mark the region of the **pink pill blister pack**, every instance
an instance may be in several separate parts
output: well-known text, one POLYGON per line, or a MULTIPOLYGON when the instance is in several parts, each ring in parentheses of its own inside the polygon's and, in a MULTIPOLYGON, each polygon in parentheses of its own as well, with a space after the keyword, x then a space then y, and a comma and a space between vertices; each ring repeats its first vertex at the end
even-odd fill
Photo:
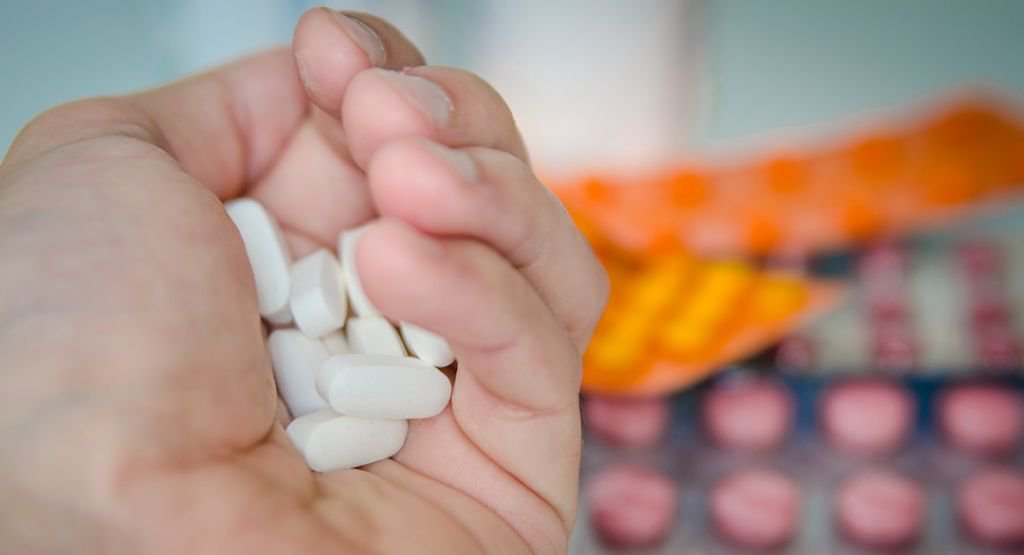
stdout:
POLYGON ((585 443, 580 514, 572 545, 572 553, 701 553, 972 554, 1007 555, 1024 551, 1024 380, 1017 376, 974 378, 934 376, 828 378, 766 374, 735 369, 700 387, 671 398, 633 399, 584 398, 585 443))
POLYGON ((1024 338, 1024 214, 998 222, 937 237, 885 243, 854 253, 843 253, 806 263, 809 273, 849 279, 855 286, 848 302, 828 317, 782 342, 779 346, 673 397, 636 399, 582 398, 585 437, 580 512, 571 546, 571 553, 827 554, 862 555, 874 553, 1024 555, 1024 376, 1021 343, 1024 338))

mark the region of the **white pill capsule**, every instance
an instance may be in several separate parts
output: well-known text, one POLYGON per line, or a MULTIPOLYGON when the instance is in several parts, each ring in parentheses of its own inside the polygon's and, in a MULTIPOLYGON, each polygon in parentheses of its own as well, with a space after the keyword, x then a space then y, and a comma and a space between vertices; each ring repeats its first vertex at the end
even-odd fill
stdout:
POLYGON ((413 324, 401 321, 400 326, 401 335, 405 344, 413 355, 431 365, 437 367, 446 367, 456 359, 447 341, 440 336, 413 324))
POLYGON ((225 208, 240 234, 251 266, 258 297, 260 314, 270 323, 279 325, 291 323, 289 300, 291 284, 290 273, 291 259, 283 237, 276 223, 266 210, 255 200, 248 198, 241 198, 225 203, 225 208))
POLYGON ((347 305, 343 273, 339 264, 333 255, 326 250, 319 250, 298 261, 291 267, 291 283, 290 308, 297 327, 309 337, 318 338, 338 329, 344 324, 347 311, 347 305))
POLYGON ((353 353, 390 355, 397 357, 405 356, 406 352, 396 330, 388 320, 380 316, 350 318, 346 323, 346 333, 348 344, 353 353))
POLYGON ((339 330, 328 334, 321 338, 321 341, 330 355, 348 354, 352 352, 345 337, 344 332, 339 330))
POLYGON ((317 393, 315 382, 317 372, 330 355, 327 349, 320 341, 307 337, 297 330, 291 329, 274 330, 269 337, 267 343, 279 395, 285 403, 294 418, 329 408, 328 403, 317 393))
POLYGON ((353 311, 360 316, 377 316, 381 314, 368 298, 363 290, 358 274, 357 264, 355 258, 356 246, 359 238, 365 230, 365 226, 341 232, 339 239, 339 254, 346 281, 349 298, 353 311))
POLYGON ((391 457, 399 451, 405 442, 408 426, 405 420, 373 420, 339 415, 330 409, 309 414, 292 421, 287 428, 287 433, 292 443, 303 456, 311 469, 319 472, 355 468, 391 457))
POLYGON ((342 414, 367 418, 398 419, 410 419, 429 418, 441 412, 448 403, 451 395, 451 383, 444 373, 417 358, 380 355, 350 354, 330 357, 321 367, 317 375, 316 388, 334 410, 342 414))

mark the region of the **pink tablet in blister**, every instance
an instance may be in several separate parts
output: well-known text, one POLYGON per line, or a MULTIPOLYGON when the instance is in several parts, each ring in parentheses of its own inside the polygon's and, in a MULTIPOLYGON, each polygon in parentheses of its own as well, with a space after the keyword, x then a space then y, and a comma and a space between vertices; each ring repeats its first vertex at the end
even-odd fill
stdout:
POLYGON ((888 470, 874 469, 860 472, 845 480, 839 489, 834 500, 834 517, 843 535, 851 541, 865 547, 884 549, 903 547, 912 543, 920 536, 925 515, 926 497, 921 486, 909 478, 888 470))
POLYGON ((599 472, 585 483, 586 497, 590 520, 593 528, 602 540, 612 545, 623 547, 638 547, 657 543, 669 535, 677 513, 678 495, 676 485, 667 477, 647 467, 636 465, 619 465, 599 472))
POLYGON ((885 291, 901 287, 907 276, 909 264, 907 254, 897 246, 890 244, 881 244, 873 247, 863 253, 858 261, 858 276, 863 281, 868 292, 885 291))
POLYGON ((977 277, 996 275, 1001 274, 1005 265, 1000 247, 996 241, 980 239, 971 241, 965 241, 959 244, 956 251, 956 260, 968 276, 977 277))
POLYGON ((775 365, 779 368, 783 368, 789 371, 807 371, 813 369, 815 364, 815 347, 813 342, 809 338, 802 336, 793 336, 782 341, 777 348, 775 355, 775 365))
POLYGON ((732 473, 716 484, 710 496, 709 507, 711 518, 718 533, 732 543, 748 548, 765 549, 780 546, 790 541, 795 535, 800 520, 801 492, 794 480, 782 473, 770 468, 751 468, 732 473))
POLYGON ((883 370, 903 372, 912 369, 917 363, 919 348, 916 335, 909 322, 892 320, 885 322, 875 322, 873 326, 873 333, 871 359, 874 367, 883 370))
POLYGON ((872 318, 886 320, 904 318, 909 312, 906 284, 908 277, 908 263, 906 253, 892 245, 879 245, 865 252, 858 262, 858 277, 863 290, 864 301, 872 318))
POLYGON ((997 299, 988 299, 973 301, 969 309, 970 323, 975 334, 983 333, 991 329, 1005 329, 1012 328, 1012 320, 1011 309, 1008 302, 1002 298, 997 299))
POLYGON ((958 449, 981 454, 998 454, 1010 452, 1020 443, 1024 426, 1024 402, 1017 391, 992 385, 974 384, 953 387, 941 397, 939 415, 942 431, 949 442, 958 449))
POLYGON ((909 436, 915 409, 913 399, 900 385, 882 380, 867 379, 850 381, 836 385, 825 394, 821 412, 822 425, 831 443, 846 451, 863 455, 876 455, 890 452, 900 447, 909 436))
POLYGON ((977 358, 977 363, 980 367, 991 370, 1010 370, 1021 367, 1022 361, 1021 347, 1014 330, 1008 327, 993 327, 977 332, 974 339, 977 358))
POLYGON ((719 446, 731 449, 756 451, 778 447, 785 439, 790 430, 793 414, 793 401, 787 389, 775 381, 764 379, 745 379, 721 382, 708 391, 703 400, 702 411, 703 426, 710 440, 719 446))
POLYGON ((1003 279, 1005 272, 1005 263, 1002 250, 996 242, 979 240, 962 243, 957 249, 957 261, 963 272, 966 279, 966 288, 968 296, 977 299, 994 296, 1001 296, 1004 286, 1003 279))
POLYGON ((962 483, 957 496, 957 513, 964 530, 974 538, 983 543, 1024 549, 1024 476, 1021 472, 1003 468, 980 470, 962 483))
POLYGON ((604 440, 613 445, 625 447, 649 447, 655 445, 664 437, 670 415, 669 401, 662 397, 630 398, 616 398, 589 396, 583 400, 583 421, 586 428, 604 440))

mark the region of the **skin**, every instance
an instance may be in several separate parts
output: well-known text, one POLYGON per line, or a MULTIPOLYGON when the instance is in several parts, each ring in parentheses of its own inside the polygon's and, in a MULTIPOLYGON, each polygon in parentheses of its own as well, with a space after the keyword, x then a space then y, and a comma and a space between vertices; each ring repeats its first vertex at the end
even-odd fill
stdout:
POLYGON ((576 510, 580 444, 578 397, 581 355, 608 295, 605 274, 559 204, 534 177, 510 112, 497 94, 477 76, 455 69, 426 66, 419 52, 392 26, 367 14, 355 15, 372 33, 323 8, 302 17, 290 48, 259 55, 187 80, 130 96, 88 100, 58 107, 36 118, 17 138, 0 166, 0 483, 0 545, 16 553, 356 553, 564 553, 576 510), (296 257, 335 244, 338 231, 373 219, 356 253, 369 298, 389 316, 426 327, 448 337, 460 361, 451 405, 438 417, 412 423, 406 446, 393 458, 360 469, 318 474, 309 471, 282 431, 288 416, 279 410, 247 258, 221 202, 244 194, 257 198, 280 220, 296 257), (432 117, 416 107, 404 82, 379 68, 405 71, 441 87, 447 110, 432 117))

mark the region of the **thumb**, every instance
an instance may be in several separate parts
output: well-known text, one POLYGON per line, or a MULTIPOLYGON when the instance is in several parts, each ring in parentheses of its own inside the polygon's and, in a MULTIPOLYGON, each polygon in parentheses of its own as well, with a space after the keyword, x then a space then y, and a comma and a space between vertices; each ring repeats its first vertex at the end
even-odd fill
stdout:
POLYGON ((418 49, 397 29, 385 21, 369 14, 336 11, 326 8, 318 8, 305 13, 297 25, 293 40, 293 49, 297 67, 308 96, 318 108, 338 118, 346 87, 358 71, 376 66, 393 70, 422 65, 426 62, 418 49))

